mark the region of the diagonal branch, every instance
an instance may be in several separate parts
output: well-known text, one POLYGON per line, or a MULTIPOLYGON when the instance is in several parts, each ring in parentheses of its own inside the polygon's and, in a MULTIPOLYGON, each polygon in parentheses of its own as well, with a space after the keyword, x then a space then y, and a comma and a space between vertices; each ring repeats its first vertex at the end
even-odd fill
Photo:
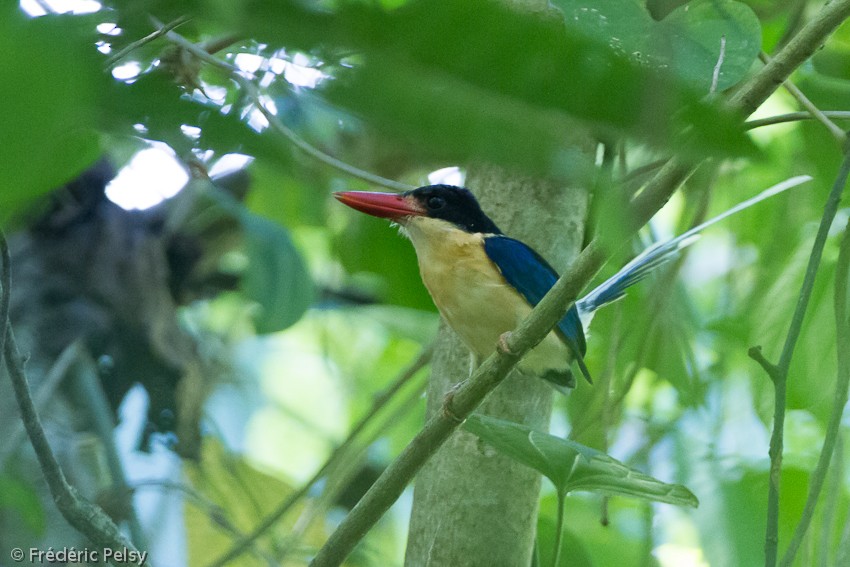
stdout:
POLYGON ((271 128, 304 153, 322 163, 343 173, 362 180, 368 183, 401 192, 413 189, 410 185, 385 178, 355 167, 323 152, 302 139, 293 131, 281 122, 279 118, 263 104, 259 91, 252 81, 247 78, 234 66, 212 55, 207 51, 173 31, 166 31, 165 36, 172 42, 201 60, 227 73, 243 90, 260 113, 265 117, 271 128))
MULTIPOLYGON (((594 239, 582 252, 571 267, 557 282, 508 340, 509 353, 499 351, 488 357, 472 376, 444 405, 445 411, 436 414, 387 469, 334 532, 310 564, 314 567, 339 565, 368 531, 400 495, 405 487, 430 457, 445 441, 458 425, 456 418, 464 418, 472 412, 489 392, 499 384, 523 354, 545 337, 566 312, 581 290, 604 264, 606 256, 598 240, 594 239)), ((791 72, 817 49, 821 43, 850 13, 850 0, 836 0, 828 5, 759 72, 730 99, 729 106, 745 115, 752 114, 791 72)), ((694 170, 674 159, 668 161, 633 201, 634 219, 638 227, 645 222, 669 199, 680 183, 694 170)))
POLYGON ((117 527, 102 509, 81 497, 68 482, 48 442, 33 402, 23 367, 23 358, 19 352, 9 320, 9 309, 11 278, 10 271, 10 254, 5 236, 0 230, 0 244, 2 288, 0 292, 0 323, 5 332, 1 333, 0 344, 24 425, 38 459, 41 469, 57 507, 69 524, 95 544, 103 548, 118 549, 125 548, 135 553, 142 565, 148 565, 146 560, 147 552, 141 555, 120 532, 117 527))
POLYGON ((850 16, 850 0, 834 0, 825 4, 823 8, 766 64, 764 68, 738 88, 729 100, 730 106, 746 115, 751 114, 790 76, 792 72, 806 61, 822 44, 827 37, 846 19, 850 16))
POLYGON ((779 499, 786 406, 787 379, 792 358, 802 327, 804 319, 829 231, 838 209, 843 191, 850 173, 850 146, 845 150, 845 157, 832 189, 827 200, 809 260, 796 307, 779 361, 776 365, 766 366, 758 357, 754 357, 767 370, 774 383, 774 424, 770 442, 769 453, 771 462, 769 480, 767 522, 765 541, 765 567, 774 567, 777 561, 779 530, 779 499))
POLYGON ((848 318, 848 277, 850 277, 850 222, 848 222, 840 247, 836 270, 834 298, 834 309, 836 328, 837 360, 837 373, 833 403, 824 441, 816 467, 811 476, 807 498, 802 515, 781 562, 781 567, 792 567, 796 553, 811 522, 829 468, 839 435, 844 406, 847 402, 850 383, 850 351, 847 347, 850 343, 850 318, 848 318))
POLYGON ((188 16, 182 16, 160 27, 149 35, 134 41, 129 44, 108 58, 104 65, 107 70, 130 53, 146 44, 151 42, 164 35, 168 32, 189 21, 188 16))
MULTIPOLYGON (((594 239, 582 252, 572 265, 514 332, 507 339, 507 349, 496 351, 486 359, 466 382, 444 402, 443 411, 435 414, 355 506, 314 558, 311 567, 339 565, 368 531, 396 500, 413 477, 458 426, 505 377, 522 356, 542 340, 560 320, 583 288, 602 267, 607 258, 598 240, 594 239)), ((671 160, 633 202, 634 220, 626 237, 637 231, 668 199, 688 173, 686 168, 671 160)))
MULTIPOLYGON (((840 128, 823 112, 802 92, 802 90, 789 80, 786 79, 783 83, 784 88, 810 113, 812 117, 823 124, 839 144, 842 145, 846 139, 846 133, 840 128)), ((758 57, 765 63, 770 63, 770 57, 766 54, 762 52, 758 57)))
POLYGON ((207 567, 222 567, 240 556, 247 550, 276 523, 290 511, 294 505, 304 498, 312 487, 329 473, 341 460, 349 457, 349 450, 360 435, 386 405, 418 372, 430 363, 433 354, 434 346, 433 342, 421 350, 417 358, 408 367, 403 370, 395 381, 375 398, 371 408, 352 429, 345 440, 338 446, 315 474, 296 491, 289 495, 274 511, 269 514, 248 534, 238 539, 228 551, 211 563, 207 567))

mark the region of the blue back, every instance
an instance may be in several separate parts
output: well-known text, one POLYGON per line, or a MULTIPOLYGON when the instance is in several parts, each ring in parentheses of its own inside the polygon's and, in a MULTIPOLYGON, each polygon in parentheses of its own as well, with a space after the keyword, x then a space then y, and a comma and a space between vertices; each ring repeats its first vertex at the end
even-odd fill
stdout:
MULTIPOLYGON (((500 271, 505 280, 521 294, 532 307, 537 305, 558 279, 558 274, 538 253, 520 241, 504 236, 488 236, 484 240, 484 248, 487 255, 500 271)), ((582 367, 581 359, 587 350, 583 329, 575 306, 574 305, 557 325, 557 332, 582 367)))

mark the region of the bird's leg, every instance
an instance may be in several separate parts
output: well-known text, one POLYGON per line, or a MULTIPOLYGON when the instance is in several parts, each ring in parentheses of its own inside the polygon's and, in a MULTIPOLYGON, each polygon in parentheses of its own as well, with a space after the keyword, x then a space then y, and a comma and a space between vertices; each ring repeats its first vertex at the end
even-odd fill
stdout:
POLYGON ((512 334, 509 330, 506 332, 501 334, 498 341, 497 346, 498 350, 503 353, 508 355, 512 355, 514 354, 508 345, 508 341, 512 334))

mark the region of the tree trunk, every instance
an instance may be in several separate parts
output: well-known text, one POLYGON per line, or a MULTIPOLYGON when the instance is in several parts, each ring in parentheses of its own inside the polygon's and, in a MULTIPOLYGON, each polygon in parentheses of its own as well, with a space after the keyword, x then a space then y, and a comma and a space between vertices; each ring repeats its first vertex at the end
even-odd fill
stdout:
MULTIPOLYGON (((475 565, 490 566, 530 566, 534 547, 541 476, 535 471, 501 455, 469 433, 457 431, 419 474, 416 481, 412 516, 405 563, 406 567, 475 565)), ((484 209, 504 232, 528 243, 549 260, 556 269, 563 271, 578 252, 582 241, 588 194, 583 189, 570 188, 509 173, 495 166, 485 165, 471 167, 466 184, 478 197, 484 209)), ((481 413, 523 423, 537 429, 548 430, 554 389, 537 377, 523 375, 515 371, 488 397, 479 409, 481 413)), ((451 330, 444 324, 440 331, 428 393, 428 416, 439 410, 446 392, 469 374, 469 352, 451 330)))

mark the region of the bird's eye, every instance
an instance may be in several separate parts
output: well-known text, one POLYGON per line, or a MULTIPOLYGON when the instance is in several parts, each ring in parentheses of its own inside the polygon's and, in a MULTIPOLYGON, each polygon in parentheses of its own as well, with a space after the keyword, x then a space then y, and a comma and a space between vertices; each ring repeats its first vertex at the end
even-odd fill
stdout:
POLYGON ((436 210, 441 208, 445 206, 446 202, 444 198, 437 196, 433 196, 427 199, 427 204, 428 208, 432 210, 436 210))

